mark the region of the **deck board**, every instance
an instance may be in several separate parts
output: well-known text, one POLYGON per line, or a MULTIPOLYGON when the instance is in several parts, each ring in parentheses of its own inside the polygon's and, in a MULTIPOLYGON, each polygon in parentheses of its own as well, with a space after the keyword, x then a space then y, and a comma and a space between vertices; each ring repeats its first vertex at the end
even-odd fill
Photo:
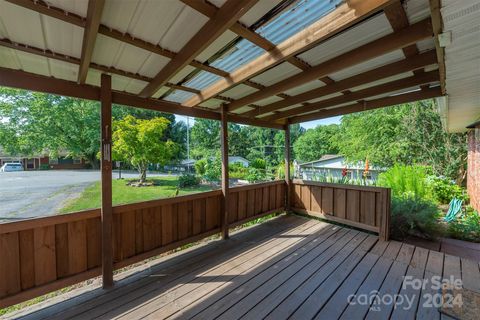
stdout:
POLYGON ((435 293, 430 289, 416 289, 402 287, 404 275, 420 279, 434 276, 462 278, 465 285, 475 290, 480 289, 480 271, 478 262, 436 252, 395 241, 379 241, 378 237, 367 233, 297 216, 283 216, 269 222, 236 233, 227 241, 215 241, 173 256, 163 258, 140 273, 131 272, 131 276, 118 281, 113 289, 106 291, 97 289, 78 295, 70 295, 65 301, 54 303, 17 313, 14 318, 29 319, 249 319, 414 319, 450 319, 437 310, 423 307, 425 293, 435 293), (351 304, 348 299, 352 295, 369 294, 373 291, 378 291, 380 296, 399 294, 414 296, 412 309, 405 310, 397 301, 387 305, 351 304))

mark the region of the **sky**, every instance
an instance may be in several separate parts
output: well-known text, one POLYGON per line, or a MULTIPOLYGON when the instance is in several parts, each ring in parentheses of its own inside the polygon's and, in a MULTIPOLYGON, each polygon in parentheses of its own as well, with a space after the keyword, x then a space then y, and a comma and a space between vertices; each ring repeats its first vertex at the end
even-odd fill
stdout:
MULTIPOLYGON (((314 128, 319 125, 339 124, 341 119, 341 116, 336 116, 338 117, 333 117, 324 119, 311 121, 302 123, 300 125, 306 129, 314 128)), ((176 121, 182 121, 186 123, 187 121, 187 116, 175 115, 176 119, 176 121)), ((194 118, 190 117, 190 127, 194 122, 194 118)))

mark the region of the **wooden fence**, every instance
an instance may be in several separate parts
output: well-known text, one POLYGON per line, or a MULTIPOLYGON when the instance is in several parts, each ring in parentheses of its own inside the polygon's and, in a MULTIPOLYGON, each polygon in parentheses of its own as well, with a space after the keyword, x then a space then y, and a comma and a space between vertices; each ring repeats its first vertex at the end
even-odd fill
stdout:
MULTIPOLYGON (((83 281, 101 274, 101 230, 100 209, 15 222, 0 225, 0 308, 15 304, 70 285, 83 281)), ((221 190, 113 207, 113 243, 114 267, 117 269, 201 239, 220 232, 222 212, 222 194, 221 190)), ((231 188, 229 206, 229 226, 235 226, 267 214, 284 209, 285 189, 283 180, 231 188)))
POLYGON ((378 233, 381 239, 388 240, 389 236, 390 204, 390 189, 377 187, 349 185, 317 182, 300 180, 294 180, 292 186, 292 210, 297 212, 319 217, 328 220, 370 231, 378 233))

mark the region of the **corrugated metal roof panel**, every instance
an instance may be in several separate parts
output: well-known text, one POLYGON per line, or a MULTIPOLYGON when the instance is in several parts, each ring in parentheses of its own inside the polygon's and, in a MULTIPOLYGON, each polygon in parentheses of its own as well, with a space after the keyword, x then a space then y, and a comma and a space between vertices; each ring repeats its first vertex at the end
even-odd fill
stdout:
POLYGON ((219 37, 209 46, 196 57, 196 60, 203 62, 204 62, 220 50, 227 44, 233 40, 238 37, 236 34, 229 30, 225 32, 219 37))
POLYGON ((302 72, 302 70, 298 68, 287 62, 285 62, 273 68, 272 68, 261 74, 251 79, 253 81, 261 84, 267 86, 273 85, 274 84, 289 77, 302 72))
POLYGON ((316 47, 300 55, 299 58, 314 66, 334 58, 339 55, 359 47, 393 32, 393 30, 388 20, 384 14, 379 14, 344 32, 322 43, 316 47))
POLYGON ((404 1, 403 5, 408 18, 410 24, 420 21, 430 16, 430 12, 429 1, 425 0, 406 0, 408 1, 404 1))
POLYGON ((239 84, 231 89, 222 93, 222 96, 225 96, 234 99, 238 99, 255 92, 259 90, 243 84, 239 84))
POLYGON ((84 0, 83 1, 75 0, 46 0, 45 2, 52 6, 63 9, 63 10, 76 14, 80 16, 85 17, 87 16, 88 5, 88 1, 84 0))
POLYGON ((322 82, 318 80, 314 80, 305 84, 286 91, 283 93, 290 95, 297 95, 307 91, 315 89, 326 85, 322 82))
POLYGON ((220 107, 223 102, 223 100, 215 99, 214 98, 203 102, 203 103, 200 104, 201 107, 210 108, 216 109, 216 108, 220 107))
POLYGON ((254 102, 256 103, 254 104, 261 106, 276 102, 284 99, 281 98, 276 96, 272 96, 267 98, 254 102))

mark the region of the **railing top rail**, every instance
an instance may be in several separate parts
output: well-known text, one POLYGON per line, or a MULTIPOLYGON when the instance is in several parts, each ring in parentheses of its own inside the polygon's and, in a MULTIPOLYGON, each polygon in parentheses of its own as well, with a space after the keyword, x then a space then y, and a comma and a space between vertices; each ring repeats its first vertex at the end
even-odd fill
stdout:
POLYGON ((347 184, 331 183, 312 181, 298 179, 294 179, 293 182, 294 184, 301 185, 319 186, 326 187, 339 188, 351 190, 364 191, 379 192, 383 192, 389 190, 389 188, 373 186, 367 186, 353 185, 347 184))
POLYGON ((236 192, 254 189, 258 188, 263 187, 281 184, 283 184, 286 182, 283 180, 277 180, 273 181, 263 182, 239 186, 231 187, 229 189, 230 192, 236 192))

